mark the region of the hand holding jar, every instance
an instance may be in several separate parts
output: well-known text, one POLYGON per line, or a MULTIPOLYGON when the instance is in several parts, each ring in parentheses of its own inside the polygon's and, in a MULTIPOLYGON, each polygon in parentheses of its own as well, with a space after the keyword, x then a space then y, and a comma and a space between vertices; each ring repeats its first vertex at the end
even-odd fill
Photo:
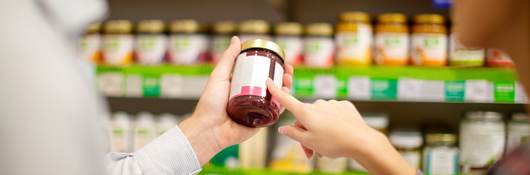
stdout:
POLYGON ((392 146, 388 140, 383 134, 368 126, 363 120, 361 116, 353 104, 347 101, 342 101, 328 100, 330 101, 318 100, 313 103, 304 103, 297 100, 296 98, 276 87, 272 81, 268 79, 267 87, 274 98, 283 106, 293 114, 297 121, 294 125, 280 126, 279 132, 301 143, 305 150, 309 158, 315 153, 324 156, 333 158, 340 157, 348 157, 354 159, 367 169, 370 174, 400 175, 407 174, 415 174, 416 170, 407 163, 392 146))
MULTIPOLYGON (((249 138, 258 132, 258 128, 252 128, 241 125, 233 121, 229 116, 226 109, 228 104, 231 82, 231 76, 235 61, 241 50, 241 45, 240 40, 236 37, 232 37, 229 48, 225 52, 210 76, 206 87, 200 98, 195 110, 191 117, 180 123, 179 127, 187 138, 192 146, 202 166, 209 161, 215 154, 224 148, 241 142, 249 138)), ((289 65, 285 65, 285 72, 283 75, 283 88, 286 94, 291 87, 293 68, 289 65)))

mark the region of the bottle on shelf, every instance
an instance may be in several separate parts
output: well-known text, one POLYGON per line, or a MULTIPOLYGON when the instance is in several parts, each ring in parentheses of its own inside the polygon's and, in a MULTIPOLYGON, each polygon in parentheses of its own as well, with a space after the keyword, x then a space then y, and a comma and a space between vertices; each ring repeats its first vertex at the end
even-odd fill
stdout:
POLYGON ((138 23, 136 30, 137 36, 136 34, 135 51, 135 56, 137 63, 141 64, 150 65, 156 65, 161 64, 164 60, 168 46, 168 42, 167 35, 163 32, 165 32, 166 27, 163 21, 159 20, 143 20, 138 23))
POLYGON ((507 141, 506 150, 507 154, 509 152, 518 146, 520 146, 526 140, 530 140, 530 126, 529 121, 530 119, 527 113, 516 113, 514 114, 513 114, 511 119, 508 123, 507 128, 507 141))
POLYGON ((212 27, 213 33, 211 51, 212 57, 212 61, 213 63, 217 63, 221 57, 223 53, 229 46, 231 38, 236 32, 236 23, 231 21, 221 21, 213 24, 213 29, 212 27))
POLYGON ((435 67, 444 66, 447 64, 447 51, 448 47, 447 30, 445 24, 445 19, 443 16, 436 14, 421 14, 414 17, 414 24, 412 32, 411 59, 414 65, 435 67))
POLYGON ((286 57, 285 58, 285 62, 292 65, 297 66, 303 64, 303 40, 301 36, 303 33, 303 28, 300 23, 292 22, 285 22, 276 24, 274 29, 276 36, 275 41, 280 47, 284 49, 286 57))
POLYGON ((104 28, 104 34, 102 44, 102 55, 104 64, 115 66, 122 66, 127 65, 131 63, 133 59, 134 37, 132 34, 133 27, 131 22, 127 20, 112 20, 105 23, 104 28))
POLYGON ((467 47, 462 44, 458 39, 458 33, 454 31, 454 25, 453 28, 451 35, 450 33, 450 42, 449 61, 449 65, 451 66, 468 67, 479 67, 484 65, 485 59, 485 50, 482 48, 477 48, 467 47))
POLYGON ((488 67, 502 67, 509 68, 514 66, 514 64, 509 54, 504 51, 500 49, 494 48, 488 48, 487 51, 486 62, 488 67))
POLYGON ((407 65, 409 62, 409 29, 407 23, 407 19, 405 15, 400 13, 385 13, 378 16, 378 23, 376 27, 375 42, 375 60, 376 64, 381 65, 407 65))
POLYGON ((80 57, 84 60, 86 60, 94 64, 99 64, 101 61, 101 34, 100 36, 101 24, 99 23, 94 23, 89 25, 89 26, 81 38, 79 42, 79 49, 80 57))
POLYGON ((154 139, 157 136, 156 127, 153 114, 146 112, 142 112, 140 113, 139 113, 137 118, 134 123, 134 150, 138 150, 154 139))
POLYGON ((420 167, 421 161, 421 149, 423 142, 423 138, 420 132, 415 130, 395 130, 390 133, 389 139, 392 144, 404 158, 409 164, 417 169, 421 168, 420 167))
POLYGON ((270 30, 270 26, 268 22, 263 20, 253 19, 251 20, 246 20, 239 23, 238 30, 239 36, 242 43, 248 40, 258 39, 269 40, 270 40, 270 36, 269 34, 270 30))
POLYGON ((372 64, 372 29, 371 24, 370 17, 367 13, 363 12, 353 11, 341 13, 339 17, 340 22, 336 26, 336 32, 335 36, 337 51, 336 60, 338 65, 352 65, 357 66, 361 65, 363 66, 372 64))
POLYGON ((110 123, 111 127, 111 131, 110 137, 112 145, 112 150, 116 152, 128 152, 132 151, 133 140, 132 129, 132 124, 130 116, 126 113, 122 112, 117 112, 112 115, 110 123))
POLYGON ((169 41, 169 47, 168 52, 169 62, 173 64, 182 64, 186 65, 195 64, 206 62, 208 58, 209 42, 209 37, 205 34, 207 27, 203 24, 201 24, 195 20, 187 19, 181 20, 175 20, 170 24, 169 28, 170 32, 169 41))
POLYGON ((333 33, 333 29, 330 23, 313 23, 307 25, 305 29, 306 36, 304 39, 304 62, 306 66, 313 67, 328 68, 333 66, 334 62, 335 44, 332 38, 333 33))
POLYGON ((459 174, 459 153, 457 145, 456 147, 457 138, 455 134, 449 133, 428 133, 425 137, 426 141, 426 145, 423 151, 423 171, 425 174, 448 175, 455 175, 459 174))

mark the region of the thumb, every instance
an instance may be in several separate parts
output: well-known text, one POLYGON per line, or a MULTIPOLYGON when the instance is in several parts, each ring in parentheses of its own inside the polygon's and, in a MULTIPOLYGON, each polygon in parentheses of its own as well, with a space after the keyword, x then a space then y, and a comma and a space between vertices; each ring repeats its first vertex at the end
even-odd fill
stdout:
POLYGON ((273 81, 269 78, 266 82, 268 91, 271 93, 272 97, 277 100, 280 104, 286 108, 294 114, 295 114, 295 117, 299 116, 301 116, 296 114, 300 114, 300 111, 302 108, 303 103, 298 100, 290 94, 284 91, 275 85, 273 81))
POLYGON ((278 130, 279 133, 288 137, 302 144, 304 144, 306 141, 306 131, 296 127, 288 125, 284 125, 286 126, 281 126, 278 130))
POLYGON ((231 39, 229 47, 225 50, 221 58, 216 66, 212 72, 210 78, 214 80, 228 80, 230 79, 230 75, 232 72, 232 68, 237 57, 240 51, 241 45, 239 38, 235 36, 231 39))

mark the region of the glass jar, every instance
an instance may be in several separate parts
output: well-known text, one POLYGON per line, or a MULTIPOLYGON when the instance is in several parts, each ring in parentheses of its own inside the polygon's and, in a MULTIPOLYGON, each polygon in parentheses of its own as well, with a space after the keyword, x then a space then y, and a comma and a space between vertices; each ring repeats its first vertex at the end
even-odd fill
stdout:
POLYGON ((335 36, 337 47, 337 63, 340 65, 371 65, 372 39, 372 29, 370 23, 370 17, 367 13, 363 12, 346 12, 339 15, 340 21, 336 27, 336 36, 335 36))
POLYGON ((238 31, 241 42, 246 42, 244 41, 255 39, 259 39, 270 40, 270 36, 268 35, 270 31, 270 28, 269 23, 263 20, 245 20, 240 23, 238 27, 238 31))
POLYGON ((206 27, 200 24, 194 20, 174 20, 170 25, 170 31, 169 46, 168 53, 169 61, 174 64, 187 64, 185 65, 193 64, 202 63, 206 61, 208 57, 209 41, 208 37, 204 34, 206 27))
POLYGON ((448 48, 447 30, 445 24, 445 20, 443 16, 436 14, 422 14, 414 17, 414 23, 412 36, 411 55, 412 61, 414 65, 427 66, 445 66, 447 62, 447 46, 448 48))
POLYGON ((230 95, 227 111, 232 120, 240 124, 250 127, 263 127, 271 125, 277 121, 279 117, 280 107, 278 103, 272 100, 272 95, 267 91, 266 84, 266 79, 271 78, 278 87, 282 87, 284 70, 284 51, 276 44, 270 41, 258 39, 245 41, 241 47, 241 51, 236 60, 232 75, 230 95))
POLYGON ((530 119, 527 113, 516 113, 512 115, 512 119, 510 120, 508 124, 507 145, 507 153, 523 143, 525 139, 530 139, 530 125, 529 123, 530 119))
POLYGON ((504 51, 499 49, 493 48, 488 48, 487 51, 486 62, 489 67, 512 67, 515 65, 514 64, 509 54, 504 51))
POLYGON ((483 66, 484 64, 485 54, 485 50, 481 48, 474 48, 466 47, 462 44, 459 42, 457 33, 454 30, 454 25, 453 28, 451 35, 450 33, 450 48, 449 65, 453 66, 472 67, 483 66))
POLYGON ((335 51, 335 47, 333 39, 331 37, 333 33, 333 29, 330 23, 313 23, 306 26, 305 30, 306 34, 304 41, 304 52, 303 50, 304 58, 304 62, 306 66, 313 67, 328 68, 333 66, 333 60, 335 51))
POLYGON ((425 174, 438 175, 455 175, 459 174, 459 159, 458 148, 456 145, 457 139, 455 134, 447 133, 430 133, 426 135, 426 145, 423 152, 423 171, 425 174))
POLYGON ((505 126, 501 114, 496 112, 479 111, 467 112, 465 119, 461 120, 460 129, 460 141, 461 157, 460 161, 464 172, 475 169, 487 169, 500 158, 504 151, 505 139, 505 126))
POLYGON ((236 29, 236 25, 234 22, 230 21, 220 21, 222 22, 218 22, 213 25, 213 29, 214 35, 212 39, 212 61, 213 63, 217 63, 221 57, 223 53, 229 46, 231 37, 235 34, 236 29))
POLYGON ((423 143, 423 139, 421 133, 417 131, 411 130, 412 131, 406 130, 398 130, 391 132, 389 137, 390 141, 407 162, 416 169, 420 169, 421 157, 421 147, 423 143))
POLYGON ((132 25, 130 21, 124 20, 112 20, 105 23, 104 30, 102 53, 103 60, 105 64, 116 66, 121 66, 130 64, 133 58, 134 38, 132 34, 132 25))
POLYGON ((101 24, 99 23, 95 23, 90 25, 89 26, 84 34, 81 38, 79 42, 79 50, 81 58, 81 59, 86 60, 90 62, 95 64, 99 64, 101 61, 101 38, 100 34, 101 24))
POLYGON ((137 29, 136 42, 136 51, 135 49, 136 60, 139 64, 156 65, 162 63, 164 59, 168 45, 168 41, 167 37, 165 33, 165 24, 160 20, 143 20, 138 23, 137 29))
POLYGON ((302 54, 303 48, 303 40, 301 36, 303 32, 302 26, 300 23, 290 22, 280 23, 276 24, 275 29, 275 35, 276 33, 275 42, 277 43, 285 50, 286 58, 285 57, 286 63, 296 66, 303 64, 303 58, 302 54))
POLYGON ((400 13, 385 13, 378 16, 378 23, 376 27, 375 44, 376 49, 375 52, 375 60, 376 64, 381 65, 407 65, 409 61, 409 29, 407 25, 407 19, 405 15, 400 13))
POLYGON ((133 141, 133 126, 131 121, 131 117, 126 113, 122 112, 117 112, 112 115, 110 123, 111 127, 111 131, 110 138, 112 145, 111 150, 115 152, 130 152, 132 151, 133 141))

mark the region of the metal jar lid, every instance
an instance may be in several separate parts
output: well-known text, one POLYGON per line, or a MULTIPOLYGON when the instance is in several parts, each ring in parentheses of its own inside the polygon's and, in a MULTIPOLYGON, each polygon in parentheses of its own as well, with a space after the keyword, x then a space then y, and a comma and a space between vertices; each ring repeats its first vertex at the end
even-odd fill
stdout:
POLYGON ((278 35, 291 35, 295 36, 302 35, 303 31, 303 28, 301 24, 296 22, 283 22, 275 25, 275 33, 278 35))
POLYGON ((305 31, 306 29, 306 34, 312 36, 331 36, 333 33, 333 28, 331 24, 327 23, 313 23, 308 25, 307 24, 305 31))
POLYGON ((132 24, 130 21, 126 20, 112 20, 107 22, 106 21, 104 28, 105 33, 131 33, 132 31, 132 24))
POLYGON ((161 33, 165 31, 165 25, 163 21, 159 20, 143 20, 139 22, 137 28, 137 32, 152 33, 161 33))
POLYGON ((271 41, 260 39, 251 39, 253 40, 248 40, 242 43, 241 48, 242 51, 249 49, 256 48, 266 49, 271 51, 275 53, 279 56, 282 61, 284 61, 285 54, 282 48, 277 44, 271 41))
POLYGON ((426 134, 426 143, 429 144, 440 143, 444 143, 455 144, 457 140, 457 138, 455 134, 449 133, 428 133, 430 134, 426 134))

